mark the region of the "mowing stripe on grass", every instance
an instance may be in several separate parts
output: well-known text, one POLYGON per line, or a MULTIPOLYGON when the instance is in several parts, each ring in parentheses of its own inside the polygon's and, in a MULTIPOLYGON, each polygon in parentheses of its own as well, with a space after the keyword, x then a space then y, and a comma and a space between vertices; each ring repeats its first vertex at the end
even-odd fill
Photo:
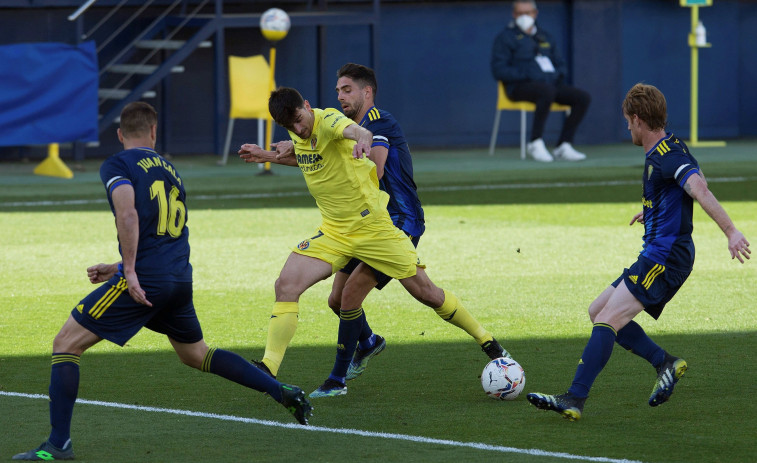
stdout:
MULTIPOLYGON (((162 408, 83 399, 77 399, 76 403, 114 408, 206 418, 275 427, 315 432, 321 432, 406 441, 415 443, 441 445, 468 448, 503 453, 523 454, 573 460, 609 463, 643 463, 636 460, 618 459, 599 457, 582 456, 559 452, 553 452, 536 449, 524 449, 471 442, 462 442, 409 435, 366 431, 342 428, 332 428, 320 426, 304 426, 292 423, 282 423, 274 421, 234 416, 175 409, 162 408)), ((0 396, 19 397, 34 399, 48 399, 48 395, 0 391, 0 396)))
MULTIPOLYGON (((556 182, 512 184, 465 185, 457 186, 445 186, 418 188, 418 192, 432 192, 491 190, 530 189, 595 187, 610 186, 636 185, 640 182, 636 180, 620 180, 618 181, 574 182, 556 182)), ((296 191, 294 192, 235 194, 209 195, 193 195, 192 200, 253 199, 279 198, 290 197, 302 197, 311 195, 308 191, 296 191)), ((82 199, 78 200, 58 200, 0 202, 0 207, 32 207, 78 205, 106 203, 107 199, 95 199, 89 200, 82 199)), ((747 177, 723 177, 719 178, 708 178, 707 181, 711 183, 721 183, 755 181, 757 178, 747 177)))

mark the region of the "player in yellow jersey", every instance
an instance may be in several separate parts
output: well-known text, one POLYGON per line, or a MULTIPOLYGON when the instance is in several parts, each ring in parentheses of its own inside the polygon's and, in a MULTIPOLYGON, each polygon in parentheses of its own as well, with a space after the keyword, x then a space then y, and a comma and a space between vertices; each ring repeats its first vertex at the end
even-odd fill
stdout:
MULTIPOLYGON (((296 89, 283 87, 271 93, 269 111, 276 122, 288 130, 294 145, 295 156, 278 160, 276 152, 264 150, 255 144, 242 145, 239 156, 247 162, 277 162, 300 167, 310 192, 319 207, 323 221, 313 236, 300 242, 290 255, 275 284, 276 300, 269 326, 266 350, 262 362, 273 375, 277 373, 288 345, 296 331, 299 297, 307 288, 341 270, 353 256, 375 269, 398 280, 413 297, 431 308, 442 318, 469 333, 492 359, 509 355, 499 344, 466 310, 455 295, 438 287, 429 279, 409 237, 394 225, 386 209, 388 195, 379 189, 375 164, 369 159, 372 134, 337 110, 312 108, 296 89)), ((345 375, 357 343, 357 339, 365 319, 361 306, 363 293, 354 290, 349 278, 342 293, 337 349, 337 363, 327 381, 312 393, 311 397, 346 395, 345 375)))

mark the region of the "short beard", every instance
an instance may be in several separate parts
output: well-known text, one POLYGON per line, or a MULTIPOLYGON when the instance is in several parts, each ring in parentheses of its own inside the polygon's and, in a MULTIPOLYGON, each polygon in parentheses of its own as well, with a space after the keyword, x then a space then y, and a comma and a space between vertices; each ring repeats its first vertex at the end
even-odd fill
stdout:
POLYGON ((357 113, 357 111, 352 107, 350 107, 347 111, 346 109, 344 113, 348 118, 352 119, 357 113))

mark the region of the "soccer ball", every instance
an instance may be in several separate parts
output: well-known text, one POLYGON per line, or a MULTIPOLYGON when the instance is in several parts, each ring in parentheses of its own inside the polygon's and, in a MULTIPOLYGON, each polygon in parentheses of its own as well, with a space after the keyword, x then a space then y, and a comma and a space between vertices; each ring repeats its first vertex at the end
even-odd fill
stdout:
POLYGON ((488 396, 494 399, 507 400, 514 400, 524 389, 526 377, 523 368, 514 360, 506 357, 502 357, 490 361, 485 367, 481 376, 481 383, 484 390, 488 396))
POLYGON ((270 8, 263 13, 260 20, 260 25, 261 31, 265 38, 272 41, 282 40, 286 36, 291 25, 290 18, 286 12, 278 8, 270 8))

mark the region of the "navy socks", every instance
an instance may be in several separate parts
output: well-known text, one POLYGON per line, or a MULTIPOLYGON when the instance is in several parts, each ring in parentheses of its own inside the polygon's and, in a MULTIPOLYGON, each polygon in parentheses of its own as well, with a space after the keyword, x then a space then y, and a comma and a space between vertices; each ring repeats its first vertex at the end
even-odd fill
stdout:
POLYGON ((273 398, 277 401, 281 401, 280 383, 258 368, 237 354, 225 350, 214 348, 210 348, 206 354, 201 367, 201 371, 212 373, 249 388, 268 393, 273 398))
POLYGON ((614 329, 609 325, 600 323, 596 323, 593 328, 591 336, 584 350, 580 361, 572 384, 568 391, 571 394, 580 398, 584 398, 588 397, 589 391, 594 381, 609 359, 612 353, 614 343, 617 335, 614 329))
POLYGON ((665 350, 651 340, 640 325, 632 320, 618 331, 616 341, 620 346, 645 359, 656 368, 660 366, 665 360, 665 350))
POLYGON ((337 351, 335 363, 329 378, 335 380, 344 384, 348 368, 353 356, 361 333, 365 324, 365 316, 362 308, 350 311, 341 311, 340 318, 340 323, 338 332, 337 351))
POLYGON ((52 353, 52 359, 51 378, 49 388, 49 396, 50 400, 49 407, 51 431, 49 442, 56 447, 63 449, 66 445, 70 438, 70 428, 74 404, 77 397, 80 377, 79 366, 80 357, 74 354, 62 353, 52 353))

